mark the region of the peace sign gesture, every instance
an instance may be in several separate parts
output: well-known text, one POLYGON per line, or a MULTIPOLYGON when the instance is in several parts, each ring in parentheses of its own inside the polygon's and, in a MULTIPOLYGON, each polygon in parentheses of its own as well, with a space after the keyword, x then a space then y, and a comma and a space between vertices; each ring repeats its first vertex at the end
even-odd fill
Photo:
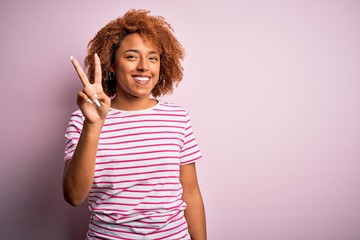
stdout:
POLYGON ((77 103, 85 118, 89 123, 97 123, 104 120, 107 115, 110 105, 110 98, 103 92, 102 83, 102 77, 100 59, 96 53, 94 58, 95 66, 94 82, 92 85, 89 81, 84 71, 80 65, 77 59, 71 56, 70 58, 73 65, 84 87, 83 90, 78 92, 77 103))

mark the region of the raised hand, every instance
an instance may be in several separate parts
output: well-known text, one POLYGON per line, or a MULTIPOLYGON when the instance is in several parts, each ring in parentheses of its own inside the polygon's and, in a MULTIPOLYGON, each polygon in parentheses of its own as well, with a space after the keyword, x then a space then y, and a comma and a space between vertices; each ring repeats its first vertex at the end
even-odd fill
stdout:
POLYGON ((95 76, 93 85, 90 83, 84 71, 77 60, 76 58, 70 57, 72 63, 84 87, 83 90, 78 92, 77 103, 84 116, 86 121, 90 123, 102 123, 107 115, 108 111, 110 107, 110 98, 103 92, 102 83, 101 85, 102 77, 100 59, 96 53, 94 58, 95 66, 95 76))

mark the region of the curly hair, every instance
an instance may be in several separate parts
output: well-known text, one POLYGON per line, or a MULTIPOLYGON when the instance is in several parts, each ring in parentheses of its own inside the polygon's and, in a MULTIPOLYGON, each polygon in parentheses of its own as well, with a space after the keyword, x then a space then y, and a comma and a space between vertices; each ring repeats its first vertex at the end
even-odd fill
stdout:
POLYGON ((151 94, 156 97, 166 94, 172 93, 174 87, 182 80, 183 74, 183 68, 180 61, 185 57, 185 52, 182 46, 173 34, 173 30, 169 23, 168 24, 162 16, 153 16, 149 15, 150 11, 144 10, 135 10, 133 9, 125 13, 123 17, 120 17, 110 22, 98 32, 88 45, 88 54, 85 59, 85 64, 90 82, 94 82, 94 54, 97 53, 101 60, 102 74, 102 83, 104 91, 108 96, 112 97, 116 92, 116 81, 110 79, 109 74, 111 71, 111 66, 114 62, 115 52, 119 48, 122 41, 128 34, 137 33, 143 38, 151 42, 160 54, 160 68, 159 81, 152 90, 151 94))

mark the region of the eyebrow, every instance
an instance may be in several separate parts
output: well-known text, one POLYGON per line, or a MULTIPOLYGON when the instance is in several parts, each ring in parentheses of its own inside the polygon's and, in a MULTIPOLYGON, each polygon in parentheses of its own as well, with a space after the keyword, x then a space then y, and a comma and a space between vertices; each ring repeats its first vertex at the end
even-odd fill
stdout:
MULTIPOLYGON (((122 53, 130 52, 139 53, 140 51, 136 49, 129 49, 125 51, 122 53)), ((150 51, 147 53, 152 54, 160 54, 156 51, 150 51)))

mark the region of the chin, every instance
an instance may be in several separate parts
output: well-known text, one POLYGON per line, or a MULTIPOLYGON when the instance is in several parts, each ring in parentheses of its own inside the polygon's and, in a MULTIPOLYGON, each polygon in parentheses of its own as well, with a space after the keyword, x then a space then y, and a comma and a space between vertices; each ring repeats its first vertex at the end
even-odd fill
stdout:
POLYGON ((148 92, 141 93, 137 92, 138 93, 133 93, 129 96, 132 96, 134 98, 149 98, 151 94, 151 91, 150 93, 148 92))

